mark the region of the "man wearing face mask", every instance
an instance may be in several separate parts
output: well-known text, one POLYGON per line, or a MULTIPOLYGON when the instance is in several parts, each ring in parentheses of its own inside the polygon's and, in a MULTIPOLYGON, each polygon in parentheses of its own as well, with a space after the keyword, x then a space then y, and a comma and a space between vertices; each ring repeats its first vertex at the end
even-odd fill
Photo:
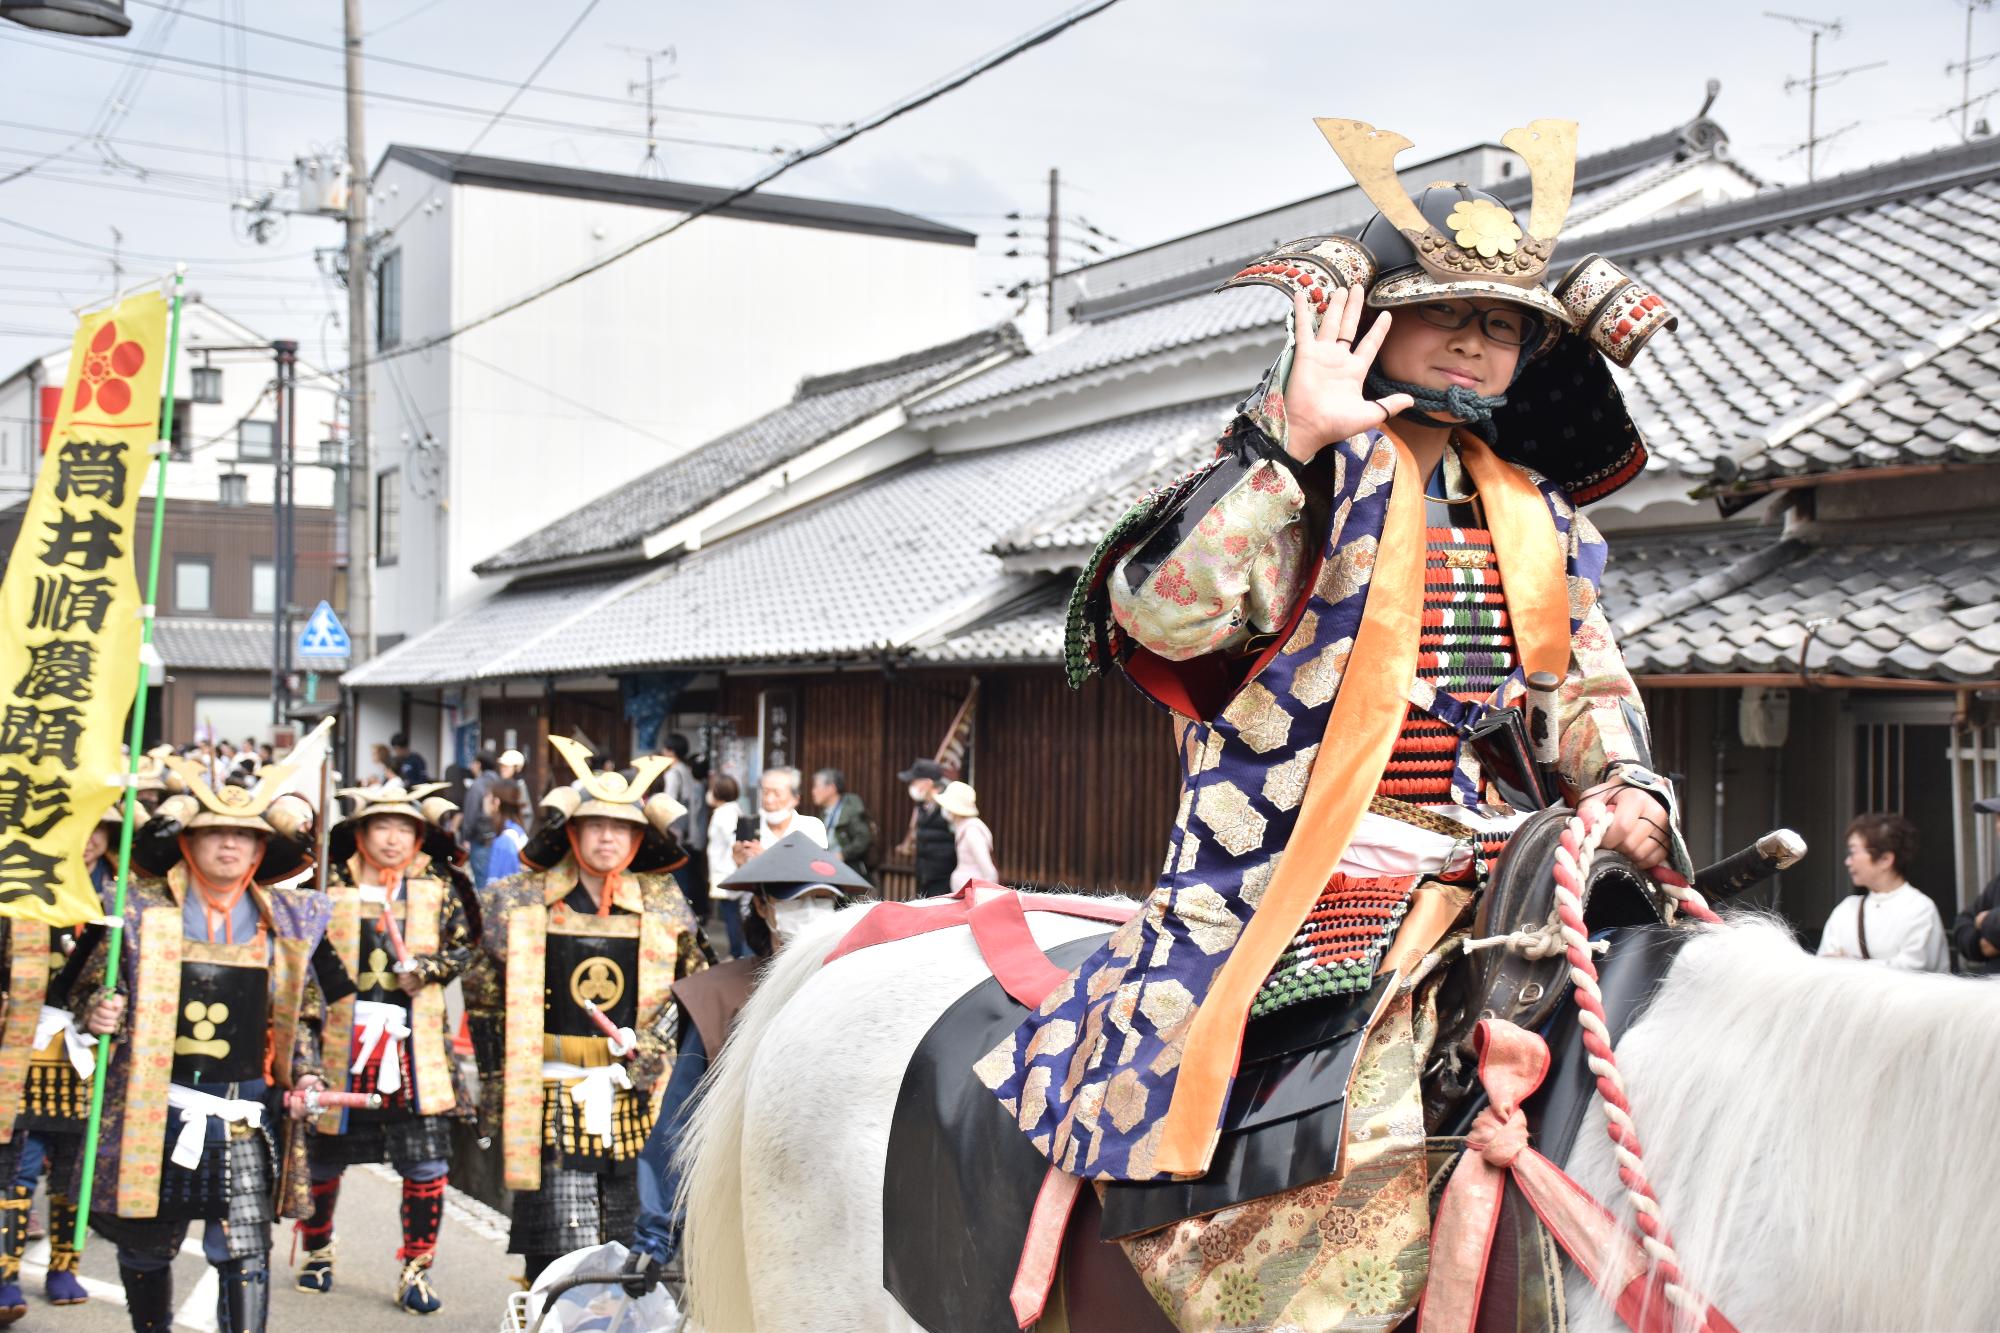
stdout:
POLYGON ((817 817, 798 812, 802 780, 800 770, 789 767, 777 767, 766 770, 760 779, 759 790, 760 808, 757 841, 739 840, 733 846, 733 859, 739 868, 789 834, 799 832, 824 849, 828 844, 825 823, 817 817))
POLYGON ((917 897, 943 896, 951 891, 950 879, 957 862, 956 842, 951 823, 935 799, 945 785, 945 772, 941 764, 932 759, 919 759, 897 776, 906 783, 909 797, 916 806, 912 830, 917 897))
POLYGON ((679 1247, 682 1219, 672 1206, 680 1179, 671 1166, 682 1128, 693 1113, 694 1093, 715 1052, 719 1058, 736 1017, 750 999, 758 975, 768 959, 817 922, 830 917, 856 895, 873 889, 868 881, 809 836, 809 830, 792 829, 721 882, 724 887, 751 892, 752 911, 745 921, 745 934, 755 953, 685 977, 674 990, 683 1015, 677 1059, 640 1160, 640 1210, 627 1267, 627 1287, 635 1296, 660 1278, 679 1247))

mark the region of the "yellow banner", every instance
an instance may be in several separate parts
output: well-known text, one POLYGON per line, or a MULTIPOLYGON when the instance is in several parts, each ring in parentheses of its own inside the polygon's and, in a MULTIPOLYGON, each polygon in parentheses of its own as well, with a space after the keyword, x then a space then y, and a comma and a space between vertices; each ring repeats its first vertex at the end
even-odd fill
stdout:
POLYGON ((123 734, 137 684, 141 641, 140 592, 135 575, 139 492, 159 433, 160 388, 167 356, 168 301, 157 293, 132 297, 111 310, 85 316, 76 335, 64 394, 0 591, 0 850, 0 915, 71 926, 105 911, 81 861, 82 847, 108 807, 123 797, 123 734))

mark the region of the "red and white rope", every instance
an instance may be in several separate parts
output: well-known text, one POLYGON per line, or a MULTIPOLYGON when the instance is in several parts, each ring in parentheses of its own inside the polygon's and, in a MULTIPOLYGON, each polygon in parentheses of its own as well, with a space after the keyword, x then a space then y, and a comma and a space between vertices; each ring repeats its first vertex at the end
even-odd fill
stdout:
MULTIPOLYGON (((1597 970, 1584 919, 1584 888, 1606 824, 1601 814, 1589 817, 1580 811, 1567 821, 1555 857, 1556 911, 1574 988, 1588 1065, 1596 1077, 1623 1188, 1641 1234, 1641 1244, 1651 1259, 1668 1299, 1690 1324, 1701 1324, 1708 1303, 1684 1282, 1674 1243, 1647 1175, 1642 1149, 1607 1025, 1597 970)), ((1679 875, 1663 867, 1652 872, 1661 889, 1687 914, 1711 924, 1719 919, 1697 890, 1679 875)))

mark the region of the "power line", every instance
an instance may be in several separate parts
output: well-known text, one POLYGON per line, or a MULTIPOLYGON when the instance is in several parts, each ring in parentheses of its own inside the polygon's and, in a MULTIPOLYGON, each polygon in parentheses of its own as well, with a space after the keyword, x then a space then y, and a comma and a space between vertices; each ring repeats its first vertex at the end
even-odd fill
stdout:
POLYGON ((0 217, 0 226, 9 227, 71 246, 107 255, 120 254, 125 258, 168 263, 185 263, 191 266, 222 266, 235 264, 284 262, 313 256, 314 251, 289 252, 277 255, 262 255, 233 259, 197 259, 182 255, 166 255, 129 251, 116 251, 111 247, 79 240, 11 219, 0 217))
MULTIPOLYGON (((125 138, 121 137, 105 140, 115 146, 144 148, 210 157, 232 158, 236 155, 218 149, 125 138)), ((0 127, 27 132, 76 138, 80 142, 92 138, 89 130, 71 130, 0 119, 0 127)), ((294 164, 289 160, 252 156, 244 160, 263 165, 289 167, 294 164)))
MULTIPOLYGON (((368 63, 393 66, 492 86, 513 87, 513 82, 504 78, 460 70, 364 51, 361 58, 368 63)), ((659 104, 660 111, 723 119, 822 129, 826 123, 803 118, 685 106, 659 104)), ((188 13, 185 17, 306 48, 344 55, 345 47, 200 14, 188 13)), ((630 107, 629 100, 611 95, 561 88, 535 88, 538 94, 624 107, 630 107)), ((148 9, 166 9, 158 0, 129 0, 148 9)))
MULTIPOLYGON (((318 100, 344 100, 344 85, 292 76, 246 71, 247 76, 270 82, 261 90, 318 100), (309 88, 343 95, 343 99, 331 99, 305 91, 309 88)), ((388 92, 367 92, 362 100, 367 103, 393 103, 441 114, 484 119, 494 113, 489 109, 388 92)), ((510 112, 505 118, 516 123, 583 133, 644 140, 645 132, 510 112)), ((10 32, 5 35, 32 48, 56 51, 78 58, 117 63, 120 57, 82 48, 67 41, 42 41, 10 32)), ((659 135, 661 142, 770 156, 776 150, 770 146, 676 136, 659 135)), ((230 72, 226 66, 192 57, 160 55, 156 59, 201 70, 230 72)), ((183 71, 165 70, 180 77, 215 82, 210 76, 183 71)))
POLYGON ((926 105, 1115 5, 1119 0, 1092 0, 1063 14, 966 67, 873 114, 763 172, 744 185, 691 210, 676 221, 636 239, 561 278, 545 284, 442 333, 375 353, 368 364, 429 350, 524 307, 605 268, 715 212, 753 194, 796 167, 823 156, 926 105))
POLYGON ((469 146, 459 154, 457 161, 461 161, 475 150, 501 118, 505 117, 520 98, 561 51, 570 38, 595 10, 601 0, 587 0, 583 8, 526 78, 510 94, 506 101, 482 127, 469 146))

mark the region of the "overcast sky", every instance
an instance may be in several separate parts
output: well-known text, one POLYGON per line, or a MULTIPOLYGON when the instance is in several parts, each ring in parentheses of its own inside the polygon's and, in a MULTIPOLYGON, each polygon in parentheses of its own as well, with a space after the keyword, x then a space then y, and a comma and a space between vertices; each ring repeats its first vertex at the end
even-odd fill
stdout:
MULTIPOLYGON (((1600 151, 1681 124, 1700 106, 1706 77, 1723 82, 1715 111, 1742 162, 1779 183, 1804 178, 1805 93, 1783 86, 1807 70, 1807 35, 1751 5, 1718 1, 1421 7, 1421 27, 1402 19, 1412 6, 1127 0, 956 92, 787 176, 774 189, 900 207, 983 232, 982 285, 1003 284, 1042 262, 1004 259, 1007 211, 1043 212, 1048 168, 1062 169, 1065 208, 1133 247, 1344 184, 1345 174, 1310 122, 1314 115, 1354 116, 1407 134, 1424 158, 1488 139, 1539 115, 1579 119, 1582 152, 1600 151)), ((298 337, 306 354, 339 339, 340 291, 317 273, 311 250, 340 243, 337 223, 295 217, 261 247, 246 237, 230 200, 277 186, 292 158, 342 142, 341 55, 221 26, 237 22, 338 47, 340 0, 125 0, 135 27, 122 41, 61 39, 0 23, 0 221, 0 260, 0 374, 69 339, 71 306, 109 291, 114 227, 130 279, 184 255, 206 299, 271 337, 298 337), (196 64, 134 65, 147 52, 252 72, 248 80, 196 64), (109 151, 87 136, 108 123, 109 151)), ((846 0, 842 3, 601 0, 513 111, 560 124, 502 121, 483 134, 480 153, 633 172, 643 156, 641 100, 616 105, 643 70, 632 49, 675 50, 659 90, 661 135, 735 146, 660 145, 669 176, 735 185, 769 164, 768 149, 810 146, 830 127, 868 114, 1062 12, 1060 3, 937 4, 935 0, 846 0)), ((390 142, 462 151, 583 10, 588 0, 363 0, 368 52, 481 76, 490 83, 372 62, 367 137, 372 162, 390 142), (463 112, 409 104, 375 94, 449 103, 463 112)), ((1935 118, 1957 99, 1966 9, 1959 0, 1845 0, 1837 7, 1781 0, 1799 14, 1846 21, 1843 34, 1820 43, 1822 72, 1886 61, 1821 89, 1821 131, 1859 124, 1821 149, 1822 176, 1957 142, 1957 124, 1935 118)), ((2000 51, 2000 16, 1975 14, 1974 57, 2000 51)), ((1999 60, 1973 71, 1974 96, 2000 85, 1999 60)))

